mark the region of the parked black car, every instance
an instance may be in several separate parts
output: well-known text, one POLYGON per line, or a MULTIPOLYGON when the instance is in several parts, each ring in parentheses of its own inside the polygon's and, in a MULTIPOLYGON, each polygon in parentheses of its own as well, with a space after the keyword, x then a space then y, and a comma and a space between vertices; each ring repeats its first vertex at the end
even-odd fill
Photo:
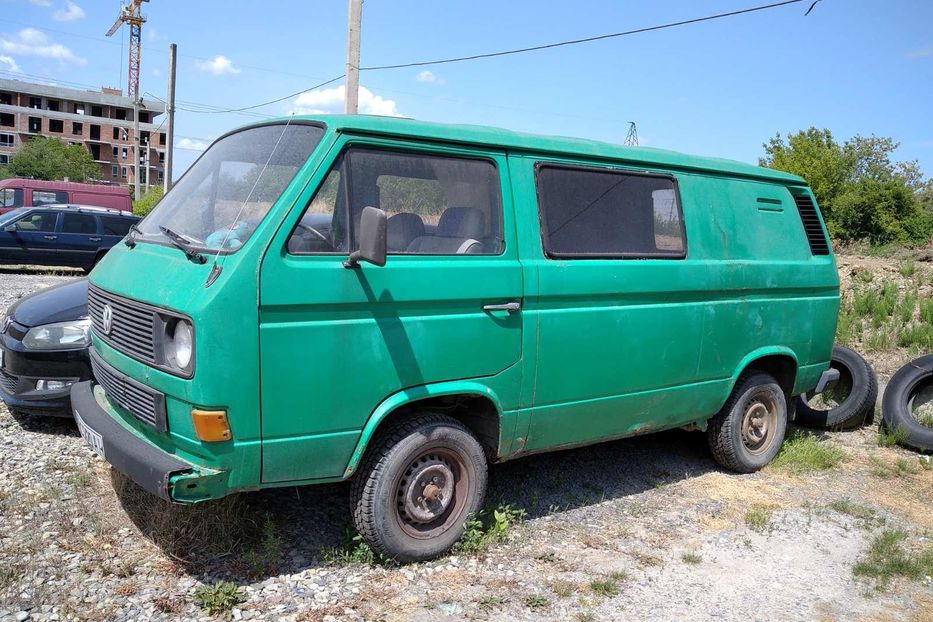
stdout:
POLYGON ((39 291, 21 299, 10 308, 7 315, 0 319, 0 397, 10 409, 24 413, 71 417, 70 392, 71 385, 77 382, 91 379, 92 375, 88 353, 90 322, 87 312, 88 279, 80 279, 39 291))
POLYGON ((46 205, 39 207, 19 208, 0 215, 0 264, 22 264, 78 267, 90 271, 109 249, 122 239, 139 218, 118 210, 77 205, 46 205))

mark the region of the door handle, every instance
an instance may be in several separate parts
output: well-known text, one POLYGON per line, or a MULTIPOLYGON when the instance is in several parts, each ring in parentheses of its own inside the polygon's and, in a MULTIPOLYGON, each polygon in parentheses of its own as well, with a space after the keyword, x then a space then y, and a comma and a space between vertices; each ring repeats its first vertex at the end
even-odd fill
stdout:
POLYGON ((521 308, 521 302, 516 301, 500 304, 489 304, 483 306, 483 310, 488 312, 493 311, 505 311, 509 313, 518 312, 521 308))
POLYGON ((97 242, 101 241, 101 237, 91 237, 90 236, 89 241, 93 242, 97 242))
POLYGON ((53 235, 43 235, 44 239, 49 240, 53 240, 57 239, 57 236, 53 235))

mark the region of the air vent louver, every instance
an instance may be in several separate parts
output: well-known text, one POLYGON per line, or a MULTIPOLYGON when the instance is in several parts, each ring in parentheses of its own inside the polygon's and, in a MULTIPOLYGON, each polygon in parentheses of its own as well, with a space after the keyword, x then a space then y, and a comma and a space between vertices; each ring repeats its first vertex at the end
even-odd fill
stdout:
POLYGON ((793 196, 813 255, 829 255, 829 245, 818 215, 816 207, 809 195, 803 194, 793 196))

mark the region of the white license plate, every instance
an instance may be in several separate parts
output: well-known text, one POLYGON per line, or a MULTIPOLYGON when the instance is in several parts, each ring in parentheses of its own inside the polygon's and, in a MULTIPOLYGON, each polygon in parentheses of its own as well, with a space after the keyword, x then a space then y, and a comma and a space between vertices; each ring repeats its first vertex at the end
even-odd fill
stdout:
POLYGON ((102 436, 84 423, 76 410, 74 413, 80 434, 85 442, 96 454, 105 459, 104 447, 103 443, 102 436))

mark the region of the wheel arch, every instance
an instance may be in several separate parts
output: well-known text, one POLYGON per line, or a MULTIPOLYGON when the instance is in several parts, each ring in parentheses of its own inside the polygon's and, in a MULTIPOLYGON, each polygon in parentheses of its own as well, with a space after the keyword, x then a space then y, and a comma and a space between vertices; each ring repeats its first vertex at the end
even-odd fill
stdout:
POLYGON ((465 425, 477 438, 487 454, 487 458, 492 461, 499 455, 500 427, 503 412, 499 398, 488 386, 476 381, 452 381, 408 388, 392 394, 374 409, 363 428, 360 437, 345 469, 343 477, 348 478, 356 471, 371 441, 379 429, 391 421, 414 414, 426 408, 432 408, 453 417, 465 425))
POLYGON ((726 401, 736 385, 740 376, 745 372, 753 370, 768 373, 774 377, 788 398, 792 395, 799 365, 797 356, 793 350, 784 346, 771 346, 757 349, 747 354, 739 363, 730 379, 726 394, 722 397, 722 405, 726 401))

